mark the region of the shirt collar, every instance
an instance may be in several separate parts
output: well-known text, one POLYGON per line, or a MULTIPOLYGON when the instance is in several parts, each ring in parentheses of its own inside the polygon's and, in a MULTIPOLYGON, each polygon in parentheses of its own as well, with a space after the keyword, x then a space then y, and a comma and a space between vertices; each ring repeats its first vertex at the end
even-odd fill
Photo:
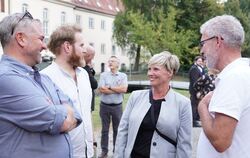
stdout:
POLYGON ((118 76, 119 72, 118 70, 116 73, 114 73, 111 71, 109 71, 110 74, 114 76, 118 76))
MULTIPOLYGON (((55 68, 56 66, 58 70, 59 69, 65 76, 72 78, 70 74, 62 68, 55 62, 53 60, 52 64, 55 68)), ((80 67, 76 67, 75 69, 76 75, 77 77, 79 75, 82 69, 80 67)))
POLYGON ((35 70, 38 70, 38 68, 34 66, 34 68, 34 69, 33 69, 33 68, 23 63, 22 63, 19 61, 10 56, 3 54, 1 59, 1 63, 6 64, 9 66, 10 66, 16 70, 26 73, 32 74, 33 72, 34 74, 34 70, 35 68, 35 70))

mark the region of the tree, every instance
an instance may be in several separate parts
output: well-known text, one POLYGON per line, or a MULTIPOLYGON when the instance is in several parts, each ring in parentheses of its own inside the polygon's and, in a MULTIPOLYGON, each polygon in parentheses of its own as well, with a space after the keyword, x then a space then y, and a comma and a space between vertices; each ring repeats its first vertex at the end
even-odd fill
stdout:
POLYGON ((164 11, 166 11, 169 5, 174 3, 169 0, 153 0, 155 1, 149 0, 123 0, 123 4, 124 4, 126 10, 124 12, 120 13, 117 15, 114 23, 115 27, 113 36, 119 46, 123 47, 134 48, 136 45, 136 53, 134 70, 137 71, 139 70, 139 63, 141 55, 141 49, 142 47, 146 49, 148 48, 148 49, 152 51, 152 45, 155 41, 155 39, 160 39, 154 36, 158 34, 156 34, 152 31, 155 31, 154 24, 152 23, 152 19, 154 15, 158 13, 158 9, 162 7, 164 11))
POLYGON ((228 0, 225 4, 225 12, 234 16, 237 17, 242 24, 244 28, 245 32, 245 42, 242 49, 242 55, 248 57, 250 57, 250 15, 249 6, 250 8, 249 0, 240 0, 242 1, 234 0, 228 0))
POLYGON ((126 11, 118 14, 114 22, 115 30, 114 28, 113 36, 118 45, 124 48, 126 47, 131 48, 133 48, 133 50, 136 50, 135 60, 134 71, 138 71, 139 69, 139 62, 140 58, 141 46, 145 46, 146 47, 152 38, 153 34, 151 23, 144 20, 144 16, 138 12, 128 11, 126 11))
POLYGON ((145 49, 153 55, 162 51, 167 50, 179 56, 183 70, 187 70, 192 62, 194 57, 199 54, 198 44, 200 39, 199 26, 210 18, 223 13, 223 5, 218 3, 214 0, 149 0, 122 0, 125 7, 125 11, 117 15, 114 23, 115 27, 113 37, 119 46, 129 48, 137 51, 130 51, 135 53, 135 65, 134 70, 138 72, 140 59, 144 54, 140 51, 145 49))
POLYGON ((177 25, 177 31, 179 30, 183 30, 190 31, 189 36, 192 36, 187 39, 190 39, 189 44, 189 49, 186 49, 182 50, 182 54, 180 57, 180 59, 182 63, 182 69, 186 71, 187 71, 190 66, 193 62, 194 57, 200 54, 198 46, 200 39, 200 27, 204 22, 213 17, 217 15, 219 15, 223 13, 223 5, 218 3, 214 0, 180 0, 177 4, 177 8, 179 11, 176 17, 177 25))

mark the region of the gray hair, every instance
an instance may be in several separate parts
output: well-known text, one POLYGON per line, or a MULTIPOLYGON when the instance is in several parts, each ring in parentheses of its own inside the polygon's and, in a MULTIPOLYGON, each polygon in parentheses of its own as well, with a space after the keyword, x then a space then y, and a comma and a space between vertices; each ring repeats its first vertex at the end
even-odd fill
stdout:
POLYGON ((20 22, 20 20, 24 15, 26 13, 15 13, 13 14, 8 16, 3 19, 0 23, 0 38, 2 47, 5 47, 10 41, 13 36, 17 30, 25 29, 28 26, 34 21, 41 23, 40 22, 38 19, 32 19, 24 17, 20 22))
POLYGON ((239 48, 243 45, 245 37, 244 29, 238 19, 231 15, 224 15, 220 16, 217 16, 209 20, 203 24, 200 28, 200 33, 203 34, 205 33, 206 34, 211 37, 214 36, 221 36, 224 40, 225 43, 229 46, 233 48, 239 48))
POLYGON ((178 57, 176 55, 172 55, 171 53, 167 51, 164 51, 158 54, 155 54, 149 61, 148 65, 150 66, 155 65, 163 66, 169 71, 173 72, 173 75, 176 75, 179 69, 180 65, 180 63, 178 57))
POLYGON ((118 68, 120 64, 120 59, 116 56, 112 55, 109 59, 114 58, 112 59, 116 59, 117 64, 118 62, 118 68))

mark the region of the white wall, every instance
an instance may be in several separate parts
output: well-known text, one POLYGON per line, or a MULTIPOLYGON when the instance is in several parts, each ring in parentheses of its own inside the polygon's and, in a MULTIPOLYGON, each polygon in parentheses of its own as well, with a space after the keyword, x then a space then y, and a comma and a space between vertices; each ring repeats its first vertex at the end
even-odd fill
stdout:
MULTIPOLYGON (((81 15, 81 19, 83 31, 87 41, 93 43, 96 50, 96 55, 94 59, 94 68, 98 74, 101 70, 101 63, 105 63, 107 66, 107 60, 112 54, 112 45, 114 44, 112 40, 112 27, 114 19, 114 16, 86 10, 84 9, 79 10, 74 9, 74 6, 67 3, 61 3, 56 0, 6 0, 6 5, 10 4, 10 13, 21 12, 22 10, 22 6, 24 3, 28 4, 28 9, 34 18, 40 19, 42 22, 43 14, 43 9, 46 8, 48 9, 48 14, 49 22, 48 31, 49 35, 59 26, 61 25, 61 13, 63 10, 66 14, 66 23, 74 24, 76 19, 76 15, 81 15), (89 29, 89 17, 93 17, 95 25, 94 29, 89 29), (101 55, 101 45, 103 42, 106 46, 106 53, 101 55), (101 30, 101 20, 105 20, 106 26, 106 30, 101 30)), ((121 59, 121 63, 125 63, 128 68, 129 65, 129 60, 127 56, 121 53, 121 49, 116 46, 116 56, 121 59)), ((6 13, 0 13, 0 19, 8 14, 7 10, 6 13)), ((107 68, 104 69, 107 70, 107 68)), ((1 50, 0 53, 1 55, 1 50)))
MULTIPOLYGON (((94 43, 95 51, 96 49, 96 54, 94 59, 94 63, 96 71, 99 72, 101 71, 101 63, 105 63, 105 70, 107 70, 107 62, 109 58, 112 54, 112 45, 114 45, 114 43, 112 39, 112 30, 114 18, 114 16, 107 15, 88 11, 82 11, 76 10, 74 14, 81 15, 83 31, 85 36, 90 43, 94 43), (89 29, 89 17, 93 18, 94 20, 94 29, 89 29), (101 44, 105 44, 106 46, 106 53, 104 54, 101 53, 101 44), (106 25, 106 29, 104 30, 101 29, 101 21, 104 20, 106 25)), ((120 48, 116 46, 116 51, 115 55, 121 60, 121 63, 125 63, 128 67, 129 63, 129 60, 127 56, 122 54, 120 48)))

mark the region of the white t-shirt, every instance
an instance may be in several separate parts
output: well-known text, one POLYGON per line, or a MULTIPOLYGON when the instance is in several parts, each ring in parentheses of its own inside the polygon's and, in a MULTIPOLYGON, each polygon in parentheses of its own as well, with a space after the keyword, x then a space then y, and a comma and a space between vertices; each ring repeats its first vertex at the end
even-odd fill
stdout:
POLYGON ((197 158, 250 158, 250 70, 249 61, 242 59, 238 59, 226 66, 216 79, 216 87, 210 103, 209 106, 209 111, 214 118, 214 112, 222 113, 226 115, 230 116, 234 118, 238 121, 233 137, 232 144, 227 150, 222 153, 217 152, 211 144, 202 130, 198 143, 197 152, 197 158))
POLYGON ((61 88, 64 93, 70 97, 82 118, 83 122, 76 128, 69 132, 72 141, 73 151, 73 157, 76 158, 85 158, 85 150, 87 144, 87 153, 88 157, 93 157, 94 153, 93 148, 93 134, 92 127, 91 110, 92 90, 90 84, 88 73, 82 68, 78 67, 76 70, 77 80, 77 84, 71 76, 62 69, 54 62, 53 63, 43 70, 42 69, 41 73, 48 75, 55 84, 60 88, 61 88))

